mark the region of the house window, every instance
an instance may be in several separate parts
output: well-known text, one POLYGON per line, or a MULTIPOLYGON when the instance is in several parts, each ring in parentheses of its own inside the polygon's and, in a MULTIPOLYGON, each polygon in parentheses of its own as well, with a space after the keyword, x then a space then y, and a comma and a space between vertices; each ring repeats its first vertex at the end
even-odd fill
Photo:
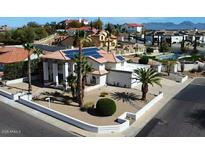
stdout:
POLYGON ((96 78, 97 77, 93 76, 92 75, 91 84, 96 85, 96 78))

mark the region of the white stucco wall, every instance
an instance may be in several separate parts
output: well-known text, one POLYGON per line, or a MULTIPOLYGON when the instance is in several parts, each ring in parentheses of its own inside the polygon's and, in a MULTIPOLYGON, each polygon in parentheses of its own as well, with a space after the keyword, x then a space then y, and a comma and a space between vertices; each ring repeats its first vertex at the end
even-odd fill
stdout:
POLYGON ((106 85, 107 75, 106 74, 104 75, 99 77, 99 84, 102 85, 106 85))
POLYGON ((114 85, 122 87, 131 87, 132 72, 118 71, 111 70, 108 74, 107 79, 107 84, 110 85, 114 85))
POLYGON ((89 58, 88 59, 88 64, 91 65, 93 69, 98 70, 103 69, 103 64, 101 64, 89 58))
POLYGON ((178 43, 182 41, 183 37, 184 36, 174 36, 170 37, 172 38, 172 44, 174 42, 178 43))
POLYGON ((123 61, 122 63, 120 62, 116 63, 106 63, 105 68, 110 69, 120 69, 124 63, 123 61))

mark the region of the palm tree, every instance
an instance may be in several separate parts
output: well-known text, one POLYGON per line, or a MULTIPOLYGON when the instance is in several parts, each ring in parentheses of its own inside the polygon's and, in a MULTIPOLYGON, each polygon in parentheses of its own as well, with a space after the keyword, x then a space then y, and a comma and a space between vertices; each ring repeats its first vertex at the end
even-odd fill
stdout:
POLYGON ((146 100, 146 95, 148 91, 148 86, 149 84, 153 86, 155 84, 159 85, 160 86, 161 86, 160 79, 161 81, 160 74, 154 70, 150 68, 146 69, 144 68, 140 68, 134 71, 135 72, 135 76, 137 77, 133 78, 141 82, 142 84, 141 88, 142 94, 142 98, 140 99, 145 100, 146 100))
POLYGON ((111 23, 108 23, 107 28, 108 33, 107 36, 108 41, 107 52, 110 52, 110 43, 112 32, 112 28, 110 24, 111 23))
POLYGON ((165 60, 161 62, 166 66, 166 70, 168 77, 170 75, 172 67, 174 67, 174 66, 176 63, 176 61, 172 60, 165 60))
POLYGON ((43 52, 43 50, 38 48, 35 48, 34 52, 33 53, 37 55, 38 59, 40 56, 43 52))
POLYGON ((25 50, 29 51, 28 52, 28 92, 30 95, 32 91, 31 80, 31 58, 30 60, 31 51, 35 49, 34 48, 33 44, 29 43, 27 43, 23 45, 25 50))
POLYGON ((83 75, 83 44, 86 43, 90 42, 91 40, 87 37, 86 37, 85 33, 81 33, 79 32, 78 31, 77 36, 76 38, 79 43, 79 51, 77 65, 77 71, 76 69, 77 75, 77 100, 79 104, 80 107, 84 106, 83 105, 83 81, 82 83, 83 75))
POLYGON ((70 75, 69 75, 67 79, 68 81, 68 83, 71 89, 73 99, 77 98, 76 97, 76 91, 77 81, 77 77, 72 74, 70 75))

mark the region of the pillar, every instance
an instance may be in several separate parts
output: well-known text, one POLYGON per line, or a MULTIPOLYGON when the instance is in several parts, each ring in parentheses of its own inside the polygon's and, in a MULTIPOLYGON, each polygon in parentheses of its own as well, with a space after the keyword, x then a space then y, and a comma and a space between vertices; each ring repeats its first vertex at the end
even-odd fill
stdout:
POLYGON ((48 71, 48 62, 44 61, 43 64, 43 73, 44 81, 48 81, 49 80, 48 71))
POLYGON ((67 84, 67 78, 69 75, 68 68, 69 66, 67 62, 63 64, 63 81, 64 79, 66 86, 67 84))
POLYGON ((55 63, 54 61, 53 66, 53 82, 57 83, 55 84, 58 85, 59 84, 58 75, 58 63, 55 63))

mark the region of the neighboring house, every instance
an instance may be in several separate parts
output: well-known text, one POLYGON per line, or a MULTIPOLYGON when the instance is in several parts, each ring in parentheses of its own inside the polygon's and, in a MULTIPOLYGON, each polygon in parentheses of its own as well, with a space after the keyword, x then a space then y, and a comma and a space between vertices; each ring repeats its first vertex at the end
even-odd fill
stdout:
MULTIPOLYGON (((27 61, 28 55, 28 50, 27 52, 24 48, 20 47, 10 47, 6 46, 4 47, 0 47, 0 70, 1 74, 3 74, 4 66, 8 64, 19 63, 17 62, 27 61)), ((32 54, 31 56, 31 60, 37 58, 37 55, 32 54)))
MULTIPOLYGON (((108 41, 110 45, 110 50, 112 50, 116 48, 117 44, 117 37, 113 35, 111 35, 110 39, 107 32, 103 30, 97 32, 96 28, 95 30, 94 28, 91 32, 90 30, 92 29, 86 29, 88 28, 83 29, 88 33, 88 38, 90 38, 91 42, 89 43, 93 44, 90 46, 95 46, 101 48, 106 47, 106 49, 108 45, 108 41), (90 36, 89 34, 90 31, 90 36), (109 38, 109 42, 108 40, 109 38)), ((61 46, 68 48, 73 48, 75 37, 74 35, 70 35, 68 36, 64 39, 59 41, 60 42, 56 42, 56 45, 61 46)), ((73 28, 69 29, 71 30, 75 33, 78 30, 83 30, 82 27, 80 28, 73 28)))
POLYGON ((165 41, 169 43, 179 43, 183 40, 183 36, 185 41, 187 39, 186 34, 176 31, 168 30, 159 30, 157 31, 151 31, 147 32, 145 37, 147 42, 152 44, 154 45, 155 43, 159 44, 160 42, 165 41))
POLYGON ((65 24, 66 26, 70 23, 73 22, 77 22, 85 24, 83 25, 88 25, 89 24, 88 20, 79 18, 80 19, 73 20, 75 19, 68 19, 60 22, 60 24, 65 24))
POLYGON ((55 45, 67 48, 68 49, 69 49, 73 48, 75 37, 73 36, 68 36, 62 40, 57 41, 56 40, 55 45))
POLYGON ((70 37, 71 36, 75 35, 77 31, 83 31, 87 33, 88 34, 98 33, 97 32, 97 28, 96 30, 93 26, 92 28, 89 26, 82 26, 84 27, 76 28, 70 28, 66 29, 66 33, 67 31, 70 37))
MULTIPOLYGON (((139 83, 133 80, 133 70, 138 68, 138 64, 131 65, 126 63, 124 58, 121 56, 116 56, 114 53, 105 51, 95 47, 89 48, 83 48, 83 54, 87 57, 88 63, 93 67, 93 72, 87 76, 87 85, 112 85, 124 87, 132 87, 139 83)), ((57 87, 61 87, 64 85, 68 85, 67 81, 67 77, 71 74, 75 74, 76 66, 77 65, 73 60, 75 56, 79 53, 79 49, 69 49, 65 50, 62 50, 47 54, 42 56, 43 61, 44 83, 46 85, 52 85, 57 87)), ((140 65, 139 67, 148 67, 146 66, 140 65)))
POLYGON ((121 30, 122 30, 126 32, 133 33, 137 32, 142 33, 143 27, 143 25, 142 24, 134 23, 126 23, 121 26, 121 30))
POLYGON ((117 54, 122 55, 131 55, 138 54, 142 54, 146 52, 146 47, 143 45, 145 44, 133 43, 120 42, 118 47, 117 50, 117 54))
POLYGON ((104 47, 108 47, 108 43, 109 41, 110 49, 110 50, 115 49, 117 45, 117 37, 111 34, 110 38, 108 35, 108 32, 104 30, 101 30, 96 33, 89 36, 91 38, 94 45, 101 48, 104 47))
POLYGON ((129 34, 125 33, 119 33, 118 37, 117 35, 117 40, 120 41, 125 42, 129 40, 129 38, 128 40, 129 34))

